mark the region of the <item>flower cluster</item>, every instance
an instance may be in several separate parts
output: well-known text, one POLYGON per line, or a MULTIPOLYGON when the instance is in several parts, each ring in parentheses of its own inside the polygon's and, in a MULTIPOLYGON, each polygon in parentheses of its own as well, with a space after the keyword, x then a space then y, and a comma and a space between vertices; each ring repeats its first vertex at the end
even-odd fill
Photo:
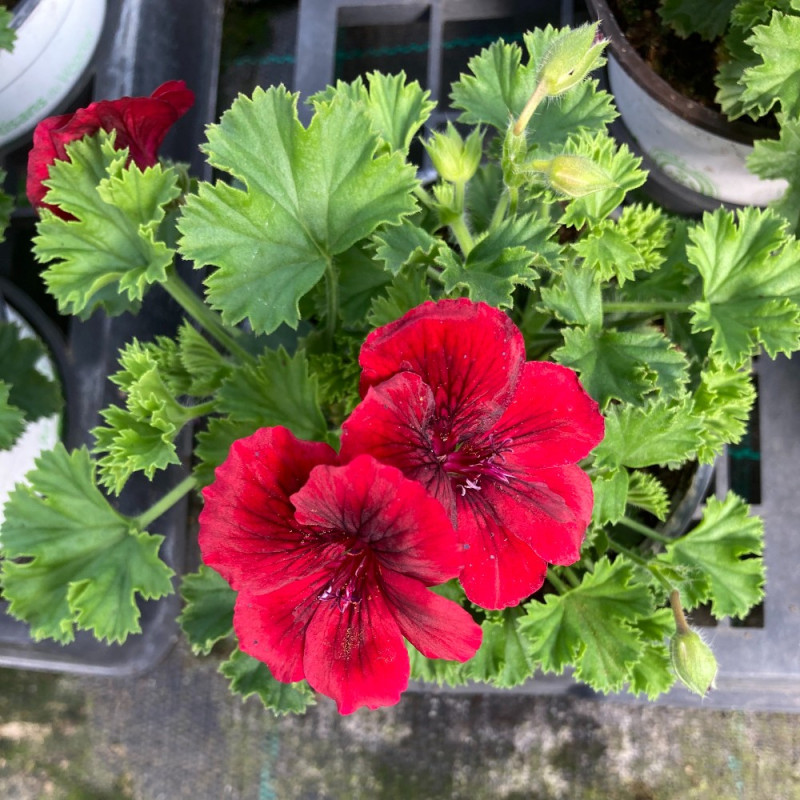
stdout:
POLYGON ((426 303, 369 335, 361 351, 363 400, 343 424, 341 453, 337 454, 327 445, 299 441, 282 427, 263 429, 235 443, 206 492, 199 542, 205 563, 218 570, 238 593, 233 622, 242 650, 266 663, 279 681, 307 680, 317 690, 336 699, 341 712, 396 703, 410 676, 403 636, 426 657, 464 661, 473 656, 481 643, 481 629, 463 608, 425 588, 458 577, 470 601, 491 610, 517 604, 542 586, 548 564, 575 563, 592 510, 592 484, 577 464, 603 437, 603 418, 570 369, 549 363, 525 362, 523 336, 503 311, 465 299, 426 303))

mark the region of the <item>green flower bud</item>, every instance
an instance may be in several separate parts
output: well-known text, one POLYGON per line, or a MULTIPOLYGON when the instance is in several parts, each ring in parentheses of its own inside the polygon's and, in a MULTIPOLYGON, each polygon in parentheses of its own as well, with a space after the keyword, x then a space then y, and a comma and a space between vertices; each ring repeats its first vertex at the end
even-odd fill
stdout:
POLYGON ((714 686, 714 682, 717 672, 717 662, 711 649, 703 640, 697 632, 691 629, 686 630, 675 633, 670 642, 670 651, 673 668, 677 676, 686 687, 698 695, 703 696, 714 686))
POLYGON ((583 81, 588 74, 604 64, 602 53, 607 43, 603 38, 598 39, 597 23, 562 32, 545 54, 539 70, 538 82, 542 84, 546 90, 547 95, 552 96, 560 95, 583 81))
POLYGON ((482 154, 482 132, 478 129, 473 130, 465 141, 453 124, 448 122, 446 133, 434 132, 431 138, 424 144, 437 172, 444 180, 454 183, 465 183, 473 177, 479 166, 482 154))
POLYGON ((615 188, 619 185, 598 165, 590 159, 582 156, 574 155, 560 155, 548 160, 536 160, 529 165, 535 170, 545 174, 551 187, 558 192, 572 198, 582 197, 601 190, 615 188))

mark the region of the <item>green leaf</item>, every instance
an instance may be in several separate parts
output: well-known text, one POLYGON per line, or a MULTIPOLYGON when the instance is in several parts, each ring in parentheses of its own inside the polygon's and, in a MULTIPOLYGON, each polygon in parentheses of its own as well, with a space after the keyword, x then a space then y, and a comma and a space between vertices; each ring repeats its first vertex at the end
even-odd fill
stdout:
POLYGON ((628 496, 629 478, 628 471, 623 468, 592 476, 592 485, 594 492, 594 502, 592 518, 595 525, 600 526, 610 523, 615 523, 624 516, 628 496))
POLYGON ((443 659, 429 658, 425 657, 408 642, 406 642, 406 648, 409 655, 411 679, 440 686, 461 686, 467 684, 469 680, 466 673, 468 664, 443 659))
POLYGON ((91 630, 97 638, 120 642, 140 630, 137 595, 148 600, 170 594, 172 570, 157 556, 163 538, 140 530, 135 520, 122 516, 110 506, 95 485, 92 462, 85 448, 68 453, 60 443, 54 450, 43 453, 37 461, 37 468, 26 476, 31 485, 19 485, 11 495, 5 509, 5 520, 0 537, 4 558, 2 565, 3 593, 10 602, 9 610, 12 615, 27 622, 35 639, 50 637, 64 643, 73 640, 75 627, 91 630))
POLYGON ((21 410, 9 402, 10 386, 0 379, 0 450, 9 449, 15 442, 25 429, 25 415, 21 410))
POLYGON ((560 251, 559 245, 551 240, 556 230, 547 220, 531 215, 524 215, 519 217, 506 219, 477 242, 463 261, 450 248, 441 248, 436 262, 444 268, 441 275, 447 293, 453 292, 457 288, 464 288, 471 299, 476 302, 484 302, 497 307, 511 307, 514 288, 519 284, 533 288, 538 275, 533 265, 546 264, 556 259, 560 251))
POLYGON ((180 195, 177 170, 157 165, 142 171, 134 164, 126 167, 128 150, 114 150, 114 135, 100 131, 97 135, 70 143, 66 148, 68 160, 57 160, 51 165, 46 202, 59 207, 77 219, 65 220, 43 209, 34 241, 34 251, 39 262, 51 264, 43 275, 49 291, 54 295, 62 312, 87 317, 100 305, 113 315, 132 308, 142 299, 150 284, 165 280, 167 268, 172 264, 174 253, 157 235, 165 214, 165 207, 180 195))
POLYGON ((405 265, 414 266, 433 263, 436 251, 442 244, 441 240, 429 233, 422 227, 405 218, 400 225, 380 228, 373 237, 373 242, 376 246, 376 258, 381 261, 389 272, 396 276, 405 265))
POLYGON ((16 34, 14 30, 10 27, 13 16, 10 10, 0 6, 0 50, 13 51, 16 34))
POLYGON ((179 432, 186 424, 208 408, 196 408, 182 405, 175 397, 188 388, 190 382, 181 362, 177 343, 165 337, 158 337, 157 341, 142 344, 134 340, 120 352, 121 369, 110 378, 125 394, 126 409, 113 405, 100 412, 105 424, 94 429, 92 433, 96 440, 93 453, 101 456, 98 461, 100 484, 118 495, 133 472, 142 471, 151 480, 156 471, 181 462, 174 443, 179 432))
POLYGON ((22 336, 16 324, 0 322, 0 382, 4 382, 8 388, 7 403, 22 412, 26 421, 32 421, 56 413, 61 407, 63 402, 58 384, 40 372, 37 368, 38 361, 46 355, 43 347, 36 339, 22 336))
POLYGON ((392 280, 391 274, 358 244, 335 258, 335 267, 338 273, 339 289, 339 312, 344 324, 349 327, 364 328, 365 319, 373 301, 392 280))
POLYGON ((747 169, 764 179, 781 179, 788 182, 788 188, 781 198, 770 206, 789 222, 790 228, 796 235, 800 224, 800 118, 788 118, 784 115, 778 115, 780 132, 778 140, 768 139, 754 141, 754 148, 747 160, 747 169))
POLYGON ((649 395, 657 393, 665 397, 673 397, 681 393, 687 377, 688 361, 664 335, 656 331, 643 331, 621 332, 610 329, 598 331, 587 328, 564 329, 565 345, 552 353, 555 360, 576 370, 589 394, 604 408, 612 399, 634 404, 642 404, 649 395))
POLYGON ((591 330, 599 330, 602 326, 603 316, 600 286, 593 271, 568 264, 561 272, 555 275, 552 284, 541 289, 542 309, 545 313, 549 310, 564 322, 586 327, 591 330))
POLYGON ((238 439, 248 436, 255 432, 261 426, 257 421, 241 420, 232 420, 227 418, 211 417, 208 421, 206 428, 197 434, 197 441, 194 454, 198 462, 193 469, 193 474, 199 486, 204 487, 214 482, 214 470, 227 458, 231 444, 238 439))
POLYGON ((620 287, 634 278, 637 271, 654 271, 663 260, 659 252, 665 243, 667 232, 667 222, 662 212, 652 207, 645 208, 638 205, 629 205, 624 208, 616 220, 605 219, 593 227, 588 234, 573 245, 576 253, 583 258, 585 267, 597 272, 600 281, 615 280, 620 287))
POLYGON ((256 332, 271 332, 284 322, 295 329, 300 316, 298 302, 331 268, 332 259, 372 233, 381 224, 396 224, 417 208, 411 192, 416 184, 414 170, 398 152, 375 156, 379 141, 364 110, 343 95, 319 106, 307 130, 296 118, 296 97, 281 87, 255 91, 252 98, 239 97, 217 125, 209 126, 206 150, 210 164, 233 175, 247 187, 241 190, 222 183, 201 186, 199 193, 189 197, 179 223, 181 252, 199 266, 210 265, 218 267, 206 280, 210 304, 221 311, 224 321, 233 325, 247 318, 256 332))
POLYGON ((367 73, 369 88, 366 100, 367 111, 374 129, 391 150, 407 153, 414 136, 429 117, 437 105, 429 99, 430 91, 421 89, 417 80, 407 84, 405 72, 401 72, 393 75, 385 75, 378 72, 367 73))
POLYGON ((282 347, 275 351, 265 351, 254 364, 243 365, 234 370, 218 392, 218 411, 234 420, 254 423, 256 427, 281 425, 291 430, 298 438, 312 440, 325 438, 327 428, 319 405, 316 378, 309 373, 306 355, 300 350, 290 357, 282 347))
POLYGON ((181 594, 185 604, 178 620, 195 654, 207 655, 217 642, 233 634, 233 614, 236 595, 227 582, 216 571, 202 564, 197 572, 183 576, 181 586, 181 594))
POLYGON ((756 26, 746 42, 761 59, 761 63, 747 68, 741 77, 745 88, 742 97, 744 104, 757 109, 760 115, 766 114, 776 103, 780 104, 781 111, 789 117, 797 117, 800 113, 800 53, 796 45, 800 38, 800 16, 775 12, 771 15, 769 24, 756 26))
POLYGON ((634 567, 620 556, 612 563, 605 556, 596 563, 594 572, 585 574, 580 585, 563 595, 548 595, 544 603, 532 602, 525 606, 526 615, 519 623, 520 632, 526 637, 529 656, 545 671, 561 674, 567 666, 575 666, 575 676, 601 692, 619 691, 630 677, 632 668, 642 659, 642 636, 637 627, 639 620, 654 613, 652 599, 647 585, 634 583, 634 567))
POLYGON ((765 575, 761 555, 763 551, 763 522, 757 517, 749 516, 748 504, 730 492, 723 502, 712 496, 708 502, 701 522, 687 534, 667 546, 668 559, 673 563, 698 568, 709 577, 712 612, 716 617, 730 616, 741 618, 758 602, 763 599, 765 575))
POLYGON ((670 505, 670 499, 662 483, 652 474, 634 469, 629 476, 629 483, 627 499, 627 503, 650 513, 658 519, 664 521, 669 511, 670 505))
POLYGON ((200 397, 213 394, 230 374, 232 367, 223 355, 195 328, 186 321, 181 327, 178 334, 179 348, 178 356, 182 367, 189 376, 189 383, 186 389, 187 393, 200 397))
POLYGON ((712 41, 725 32, 729 23, 732 10, 738 4, 739 0, 708 0, 700 5, 692 0, 662 0, 659 9, 659 13, 662 18, 679 36, 686 38, 693 34, 698 34, 703 40, 712 41))
POLYGON ((315 695, 305 681, 294 683, 281 683, 274 678, 266 665, 237 649, 220 667, 219 671, 229 680, 231 690, 245 699, 254 694, 258 696, 264 706, 278 716, 294 713, 304 713, 310 705, 315 704, 315 695))
POLYGON ((651 700, 668 691, 675 682, 675 675, 671 667, 669 651, 663 641, 674 632, 675 626, 671 609, 660 609, 651 616, 637 621, 636 627, 642 635, 643 640, 642 657, 633 667, 631 671, 629 691, 634 694, 644 693, 651 700))
POLYGON ((800 256, 800 243, 786 231, 786 222, 772 211, 749 207, 740 211, 735 220, 732 213, 722 210, 704 216, 703 222, 690 232, 689 256, 703 277, 703 300, 692 304, 692 324, 695 331, 712 330, 712 348, 726 364, 737 366, 750 356, 756 354, 761 346, 773 357, 780 352, 789 353, 800 347, 800 272, 795 268, 800 256))
POLYGON ((694 412, 702 421, 701 430, 702 444, 698 451, 698 457, 702 462, 712 463, 722 450, 724 445, 738 443, 746 432, 747 424, 756 396, 755 388, 752 383, 750 372, 712 362, 701 374, 700 383, 694 394, 694 412))
POLYGON ((518 622, 523 614, 522 609, 518 607, 491 614, 482 624, 483 637, 481 646, 476 654, 465 665, 465 674, 468 679, 484 682, 502 688, 508 688, 519 685, 532 677, 535 667, 534 661, 526 651, 526 639, 520 636, 518 622))
POLYGON ((371 326, 378 327, 398 319, 411 309, 431 299, 430 289, 425 274, 409 268, 399 273, 394 279, 383 295, 373 300, 367 319, 371 326))
MULTIPOLYGON (((5 231, 10 221, 11 214, 13 210, 13 201, 11 197, 0 189, 0 244, 5 240, 5 231)), ((0 187, 3 185, 7 174, 6 171, 0 168, 0 187)), ((2 36, 2 28, 0 25, 0 36, 2 36)), ((0 14, 2 14, 2 9, 0 9, 0 14)), ((0 50, 2 46, 0 43, 0 50)))
POLYGON ((702 421, 692 414, 691 404, 687 395, 675 401, 657 398, 640 407, 629 405, 613 405, 605 413, 605 437, 594 451, 596 466, 615 468, 621 466, 639 468, 655 465, 678 465, 693 457, 701 442, 702 430, 702 421))

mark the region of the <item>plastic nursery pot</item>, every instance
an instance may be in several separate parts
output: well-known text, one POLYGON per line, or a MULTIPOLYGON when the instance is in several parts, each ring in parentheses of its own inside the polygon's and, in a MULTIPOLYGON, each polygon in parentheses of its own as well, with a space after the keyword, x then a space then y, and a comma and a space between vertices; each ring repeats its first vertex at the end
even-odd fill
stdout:
POLYGON ((21 338, 29 337, 38 341, 44 353, 36 367, 39 372, 58 381, 64 403, 61 412, 29 422, 23 433, 9 450, 0 450, 0 525, 3 520, 3 507, 19 478, 34 468, 36 459, 42 451, 53 447, 62 437, 66 429, 66 412, 68 401, 73 394, 71 377, 64 338, 58 328, 34 301, 9 282, 0 277, 0 322, 11 323, 17 327, 21 338))
POLYGON ((56 111, 75 90, 79 89, 100 39, 106 11, 106 0, 22 0, 14 6, 11 25, 17 35, 12 52, 0 51, 0 147, 4 147, 29 133, 40 120, 56 111))
POLYGON ((644 155, 653 180, 663 191, 671 188, 684 202, 704 210, 723 203, 736 206, 753 205, 763 206, 781 197, 788 185, 782 180, 764 180, 747 171, 746 162, 755 138, 767 138, 768 133, 757 125, 741 121, 730 121, 723 115, 679 93, 647 64, 628 41, 606 0, 586 0, 593 19, 599 20, 602 32, 609 41, 608 56, 608 82, 623 124, 635 147, 644 155))

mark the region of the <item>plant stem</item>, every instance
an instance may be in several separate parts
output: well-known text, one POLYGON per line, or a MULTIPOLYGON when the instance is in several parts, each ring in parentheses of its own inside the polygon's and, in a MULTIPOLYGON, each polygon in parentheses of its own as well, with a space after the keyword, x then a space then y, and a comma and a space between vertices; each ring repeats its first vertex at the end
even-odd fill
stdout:
POLYGON ((648 526, 642 524, 624 515, 619 521, 622 524, 632 530, 642 534, 661 543, 668 544, 674 540, 670 538, 658 533, 648 526))
POLYGON ((648 570, 669 593, 675 591, 673 585, 661 574, 659 570, 640 554, 620 544, 608 537, 609 547, 619 554, 626 557, 641 567, 648 570))
POLYGON ((449 224, 449 226, 456 239, 464 257, 468 255, 474 245, 472 237, 462 215, 453 219, 449 224))
POLYGON ((650 302, 640 301, 619 301, 615 302, 603 302, 603 311, 607 313, 628 312, 663 312, 667 311, 688 312, 691 304, 683 302, 657 301, 650 302))
POLYGON ((140 530, 144 530, 155 520, 166 512, 195 487, 196 481, 194 477, 190 475, 185 478, 152 506, 141 514, 134 518, 134 521, 140 530))
POLYGON ((527 126, 533 114, 540 103, 547 95, 547 88, 542 80, 536 87, 519 116, 514 125, 513 133, 518 136, 522 134, 527 126))
POLYGON ((566 583, 556 576, 552 569, 548 569, 547 579, 556 589, 562 595, 567 593, 570 591, 570 587, 566 583))
POLYGON ((510 197, 508 191, 503 191, 498 200, 489 225, 489 230, 494 230, 503 218, 509 206, 510 197))
POLYGON ((186 283, 182 280, 174 269, 170 268, 167 272, 166 281, 162 284, 171 297, 222 346, 245 362, 251 360, 251 356, 239 345, 216 313, 208 307, 186 283))
POLYGON ((690 632, 690 628, 688 624, 681 604, 679 591, 673 588, 669 596, 670 603, 675 619, 677 633, 682 634, 690 632))
POLYGON ((581 580, 578 577, 575 572, 571 567, 566 566, 561 568, 561 574, 566 578, 573 588, 577 588, 581 584, 581 580))

